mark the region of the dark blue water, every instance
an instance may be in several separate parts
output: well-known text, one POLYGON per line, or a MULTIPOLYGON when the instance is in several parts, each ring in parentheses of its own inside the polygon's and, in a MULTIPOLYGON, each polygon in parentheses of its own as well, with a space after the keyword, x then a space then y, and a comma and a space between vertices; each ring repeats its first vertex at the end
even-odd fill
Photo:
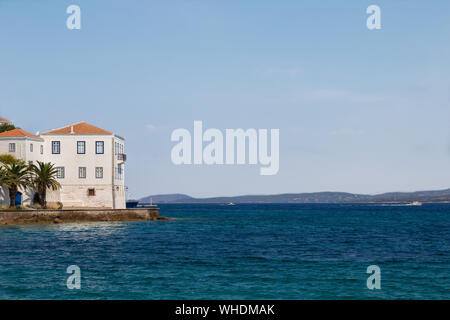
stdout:
POLYGON ((425 205, 421 207, 359 205, 161 205, 161 215, 178 218, 172 221, 111 223, 80 223, 53 225, 49 224, 0 227, 0 299, 11 299, 242 299, 450 299, 450 205, 425 205), (81 269, 81 290, 68 290, 66 284, 67 276, 66 269, 69 265, 78 265, 81 269), (366 285, 368 265, 378 265, 381 270, 381 290, 369 290, 366 285))

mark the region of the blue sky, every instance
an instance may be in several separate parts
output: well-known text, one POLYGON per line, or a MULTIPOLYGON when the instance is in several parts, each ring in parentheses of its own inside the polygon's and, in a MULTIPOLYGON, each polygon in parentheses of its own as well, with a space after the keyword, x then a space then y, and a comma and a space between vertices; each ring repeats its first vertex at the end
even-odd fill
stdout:
POLYGON ((127 155, 126 180, 131 197, 177 192, 200 196, 326 191, 343 191, 365 193, 450 188, 450 125, 450 3, 446 1, 264 1, 81 1, 46 1, 0 0, 0 114, 31 132, 46 130, 83 120, 125 136, 127 155), (280 172, 274 176, 259 176, 259 166, 174 166, 170 159, 170 134, 176 127, 192 130, 193 120, 202 120, 205 128, 280 128, 280 172), (382 30, 370 31, 366 28, 366 8, 372 4, 380 5, 382 12, 382 30), (66 29, 66 9, 71 3, 81 6, 82 30, 66 29))

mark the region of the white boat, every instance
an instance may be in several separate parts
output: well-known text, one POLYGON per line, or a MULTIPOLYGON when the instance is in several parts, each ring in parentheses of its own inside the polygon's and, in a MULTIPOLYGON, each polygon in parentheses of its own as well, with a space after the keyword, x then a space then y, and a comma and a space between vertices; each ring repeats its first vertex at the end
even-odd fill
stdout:
POLYGON ((422 203, 418 201, 414 201, 408 205, 415 206, 422 206, 422 203))

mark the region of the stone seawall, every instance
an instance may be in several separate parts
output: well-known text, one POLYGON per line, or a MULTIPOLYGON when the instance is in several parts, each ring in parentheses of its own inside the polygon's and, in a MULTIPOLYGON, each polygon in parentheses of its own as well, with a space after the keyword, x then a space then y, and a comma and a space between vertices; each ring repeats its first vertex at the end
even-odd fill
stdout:
POLYGON ((81 210, 82 209, 73 210, 0 210, 0 225, 9 225, 35 223, 54 223, 77 222, 116 221, 152 220, 170 220, 159 215, 159 208, 146 208, 144 209, 89 209, 81 210))

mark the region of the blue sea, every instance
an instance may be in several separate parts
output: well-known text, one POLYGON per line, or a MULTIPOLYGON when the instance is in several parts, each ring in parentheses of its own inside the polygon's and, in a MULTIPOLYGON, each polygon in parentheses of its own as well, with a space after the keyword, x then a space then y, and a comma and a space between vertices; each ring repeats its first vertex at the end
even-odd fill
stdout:
POLYGON ((176 219, 169 221, 118 222, 23 225, 0 227, 0 299, 450 299, 450 204, 430 204, 419 207, 380 205, 333 205, 247 204, 243 205, 160 205, 160 214, 176 219), (366 283, 369 276, 366 272, 369 265, 377 265, 381 271, 381 290, 368 290, 366 283), (81 289, 69 290, 66 285, 69 265, 78 265, 81 271, 81 289))

